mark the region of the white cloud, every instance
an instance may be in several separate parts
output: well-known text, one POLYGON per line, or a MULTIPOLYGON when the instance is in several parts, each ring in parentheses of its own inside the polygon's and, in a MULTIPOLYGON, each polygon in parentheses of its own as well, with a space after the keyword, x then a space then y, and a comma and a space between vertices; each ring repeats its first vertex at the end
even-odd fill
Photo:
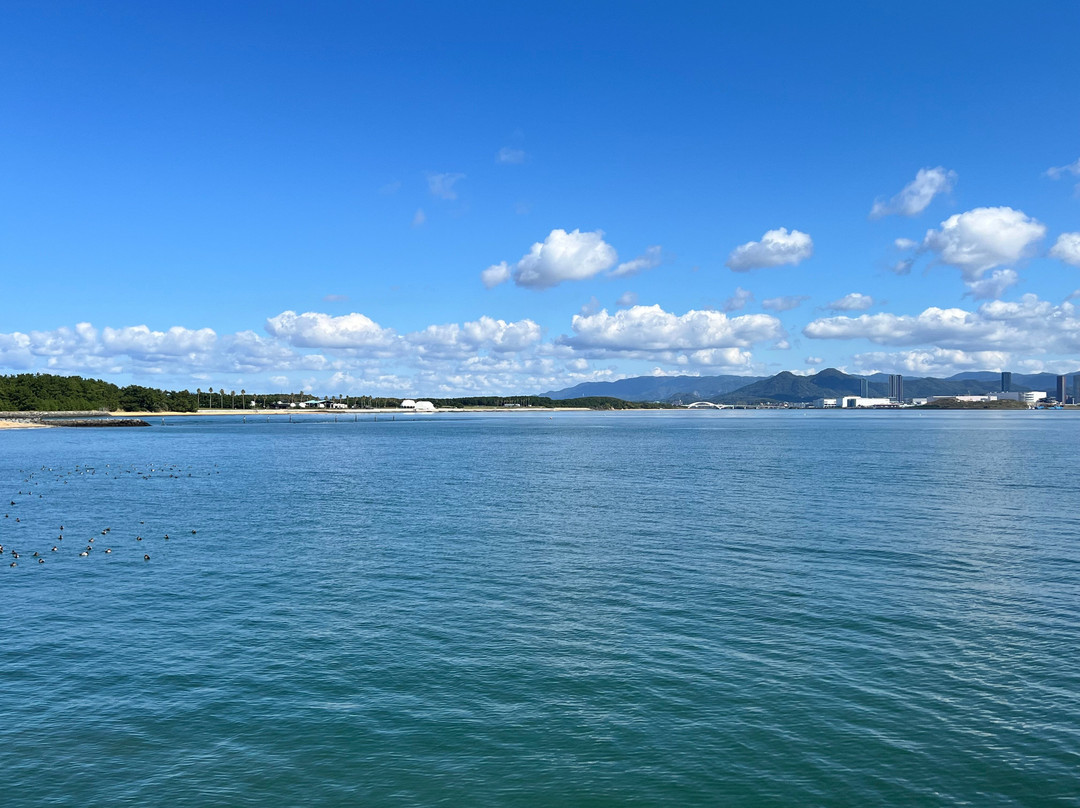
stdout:
POLYGON ((874 305, 874 301, 872 297, 861 293, 853 292, 827 304, 826 308, 835 311, 856 311, 865 310, 874 305))
POLYGON ((807 295, 792 295, 790 296, 781 296, 764 299, 761 304, 763 309, 781 312, 791 310, 797 308, 803 302, 810 299, 807 295))
POLYGON ((447 200, 457 200, 457 193, 454 187, 458 182, 467 176, 462 173, 429 173, 427 176, 429 190, 432 195, 437 198, 447 200))
POLYGON ((1054 245, 1051 249, 1049 254, 1053 257, 1057 258, 1064 262, 1073 266, 1080 267, 1080 232, 1067 232, 1060 235, 1054 245))
POLYGON ((405 341, 424 353, 465 355, 487 350, 497 353, 519 352, 537 344, 541 338, 541 327, 530 319, 511 322, 484 316, 477 320, 460 324, 434 325, 405 336, 405 341))
POLYGON ((870 213, 870 218, 875 219, 892 214, 907 216, 914 216, 925 210, 935 196, 940 193, 946 193, 951 190, 957 178, 956 173, 939 166, 935 168, 924 168, 919 170, 914 180, 907 185, 897 194, 887 201, 876 200, 870 213))
POLYGON ((986 299, 999 299, 1005 291, 1015 285, 1020 280, 1018 275, 1013 269, 1000 269, 994 271, 978 280, 967 282, 969 292, 975 300, 986 299))
POLYGON ((580 308, 579 313, 586 316, 591 315, 600 310, 601 306, 599 299, 595 296, 591 296, 589 300, 580 308))
POLYGON ((697 367, 731 369, 740 369, 749 367, 752 363, 752 355, 750 351, 732 347, 726 348, 703 349, 686 354, 690 364, 697 367))
POLYGON ((919 248, 919 242, 908 238, 896 238, 893 245, 898 249, 903 250, 909 250, 919 248))
POLYGON ((607 274, 611 277, 625 277, 635 275, 642 271, 652 269, 660 265, 663 259, 662 249, 658 244, 647 248, 644 254, 630 261, 619 264, 615 269, 607 274))
POLYGON ((890 271, 897 275, 903 276, 910 274, 912 268, 915 262, 915 258, 907 258, 899 260, 889 267, 890 271))
POLYGON ((497 152, 495 161, 500 164, 520 164, 524 162, 526 158, 526 154, 523 150, 510 147, 503 147, 497 152))
POLYGON ((108 355, 118 355, 125 354, 137 359, 154 359, 164 356, 176 357, 208 352, 213 349, 216 339, 216 333, 208 328, 193 330, 176 326, 171 328, 167 332, 153 331, 144 325, 116 329, 107 327, 101 332, 101 345, 104 353, 108 355))
POLYGON ((736 287, 736 289, 732 296, 726 300, 723 306, 723 311, 728 312, 738 311, 744 309, 747 304, 753 300, 753 294, 749 291, 740 287, 736 287))
POLYGON ((638 303, 639 297, 637 293, 632 291, 626 291, 616 300, 616 305, 620 307, 624 307, 636 305, 638 303))
POLYGON ((1064 166, 1056 167, 1052 167, 1046 170, 1045 174, 1052 179, 1058 179, 1067 174, 1075 176, 1080 176, 1080 159, 1072 163, 1064 166))
POLYGON ((588 279, 611 268, 617 262, 617 254, 612 246, 603 241, 603 231, 583 232, 576 229, 569 233, 561 229, 555 229, 541 242, 534 243, 529 253, 512 266, 504 262, 491 266, 480 274, 485 287, 490 288, 510 278, 518 285, 534 289, 546 289, 566 281, 588 279))
POLYGON ((804 359, 806 364, 814 366, 822 364, 824 360, 820 357, 813 356, 809 356, 804 359))
POLYGON ((426 223, 426 215, 422 208, 418 208, 415 213, 411 223, 412 228, 418 228, 422 226, 426 223))
POLYGON ((353 313, 336 317, 324 313, 310 312, 299 314, 293 311, 286 311, 267 320, 265 326, 267 332, 295 346, 322 348, 385 348, 392 344, 396 336, 393 330, 383 328, 363 314, 353 313))
POLYGON ((609 314, 606 309, 589 316, 575 315, 572 320, 573 337, 562 337, 562 342, 576 349, 617 353, 624 352, 638 353, 705 350, 717 348, 747 348, 758 342, 782 338, 784 333, 779 321, 770 315, 747 315, 731 318, 720 312, 692 310, 683 315, 672 314, 656 306, 636 306, 609 314))
POLYGON ((1030 354, 1074 354, 1080 351, 1080 322, 1075 305, 1069 301, 1055 305, 1027 293, 1019 302, 989 301, 975 310, 928 308, 918 315, 899 315, 884 313, 854 317, 842 316, 819 319, 811 322, 802 330, 805 336, 815 339, 865 339, 881 345, 904 346, 925 345, 965 351, 1006 351, 1030 354))
POLYGON ((1020 260, 1030 254, 1035 244, 1044 237, 1047 227, 1022 212, 1008 207, 978 208, 952 216, 941 223, 940 230, 928 230, 921 248, 936 253, 941 262, 959 268, 966 282, 978 281, 986 271, 1020 260))
POLYGON ((502 262, 491 266, 481 272, 481 280, 485 287, 489 289, 502 283, 510 279, 511 275, 511 270, 509 266, 506 262, 502 262))
POLYGON ((960 372, 974 370, 998 371, 1013 366, 1010 353, 1002 351, 968 351, 953 349, 934 348, 926 350, 915 350, 890 353, 880 352, 857 353, 853 358, 855 365, 864 372, 899 372, 919 376, 945 377, 960 372))
POLYGON ((348 302, 349 298, 347 295, 339 294, 328 294, 323 297, 323 302, 336 303, 341 303, 348 302))
POLYGON ((807 234, 797 230, 789 231, 782 227, 777 229, 767 231, 760 241, 751 241, 734 249, 725 264, 734 271, 748 271, 752 269, 785 265, 796 265, 813 254, 813 245, 811 237, 807 234))

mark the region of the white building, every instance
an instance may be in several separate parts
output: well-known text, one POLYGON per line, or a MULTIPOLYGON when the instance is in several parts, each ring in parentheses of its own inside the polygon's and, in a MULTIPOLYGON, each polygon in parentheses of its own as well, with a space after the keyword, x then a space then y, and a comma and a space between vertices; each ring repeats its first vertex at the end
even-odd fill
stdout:
POLYGON ((414 409, 418 412, 435 412, 436 409, 432 402, 426 400, 414 401, 414 409))
POLYGON ((842 408, 864 408, 895 407, 899 406, 895 400, 888 398, 873 398, 857 396, 845 396, 840 399, 838 406, 842 408))
POLYGON ((999 400, 1009 400, 1018 401, 1030 406, 1047 397, 1046 391, 1039 391, 1021 392, 1011 391, 1009 392, 998 392, 980 395, 942 395, 929 397, 928 401, 947 399, 953 399, 964 402, 987 402, 999 400))
POLYGON ((410 399, 406 399, 401 402, 400 407, 403 409, 415 409, 417 404, 415 400, 410 399))

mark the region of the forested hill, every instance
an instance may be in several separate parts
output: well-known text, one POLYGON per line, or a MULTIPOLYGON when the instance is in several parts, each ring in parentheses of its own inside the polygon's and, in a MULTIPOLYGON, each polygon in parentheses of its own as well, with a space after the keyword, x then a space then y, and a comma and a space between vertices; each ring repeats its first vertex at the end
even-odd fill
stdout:
POLYGON ((121 388, 114 384, 98 379, 87 379, 77 376, 60 376, 48 374, 20 374, 0 377, 0 411, 65 411, 82 410, 165 411, 194 412, 197 408, 197 396, 187 391, 168 391, 132 385, 121 388))
POLYGON ((764 377, 750 376, 720 375, 716 376, 641 376, 606 382, 586 382, 564 389, 543 394, 543 396, 556 400, 574 399, 582 397, 612 397, 634 402, 665 401, 680 398, 689 401, 710 399, 759 381, 764 377))

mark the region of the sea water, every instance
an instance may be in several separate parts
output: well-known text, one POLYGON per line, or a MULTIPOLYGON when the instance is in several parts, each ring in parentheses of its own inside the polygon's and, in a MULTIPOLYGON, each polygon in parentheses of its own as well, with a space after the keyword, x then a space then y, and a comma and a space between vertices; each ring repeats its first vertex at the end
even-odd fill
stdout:
POLYGON ((145 429, 53 429, 0 433, 0 700, 0 803, 6 806, 579 805, 1080 805, 1080 524, 1077 476, 1079 420, 1071 412, 724 412, 438 414, 426 417, 347 415, 156 419, 145 429))

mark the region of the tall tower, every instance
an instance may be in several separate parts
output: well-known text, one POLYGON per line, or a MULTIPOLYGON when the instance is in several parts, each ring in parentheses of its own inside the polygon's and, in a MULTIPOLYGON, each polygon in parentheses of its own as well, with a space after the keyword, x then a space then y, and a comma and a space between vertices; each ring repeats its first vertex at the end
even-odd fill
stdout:
POLYGON ((869 397, 869 381, 865 378, 861 378, 861 391, 860 393, 861 397, 865 398, 869 397))
POLYGON ((1080 373, 1078 373, 1073 376, 1073 403, 1079 405, 1080 405, 1080 373))
POLYGON ((1066 375, 1058 375, 1056 381, 1056 398, 1058 402, 1063 404, 1066 399, 1066 375))
POLYGON ((1001 392, 1010 392, 1012 383, 1012 372, 1001 372, 1001 384, 1000 388, 1001 392))
POLYGON ((903 377, 899 374, 891 374, 889 377, 889 398, 899 403, 903 403, 904 399, 903 386, 903 377))

